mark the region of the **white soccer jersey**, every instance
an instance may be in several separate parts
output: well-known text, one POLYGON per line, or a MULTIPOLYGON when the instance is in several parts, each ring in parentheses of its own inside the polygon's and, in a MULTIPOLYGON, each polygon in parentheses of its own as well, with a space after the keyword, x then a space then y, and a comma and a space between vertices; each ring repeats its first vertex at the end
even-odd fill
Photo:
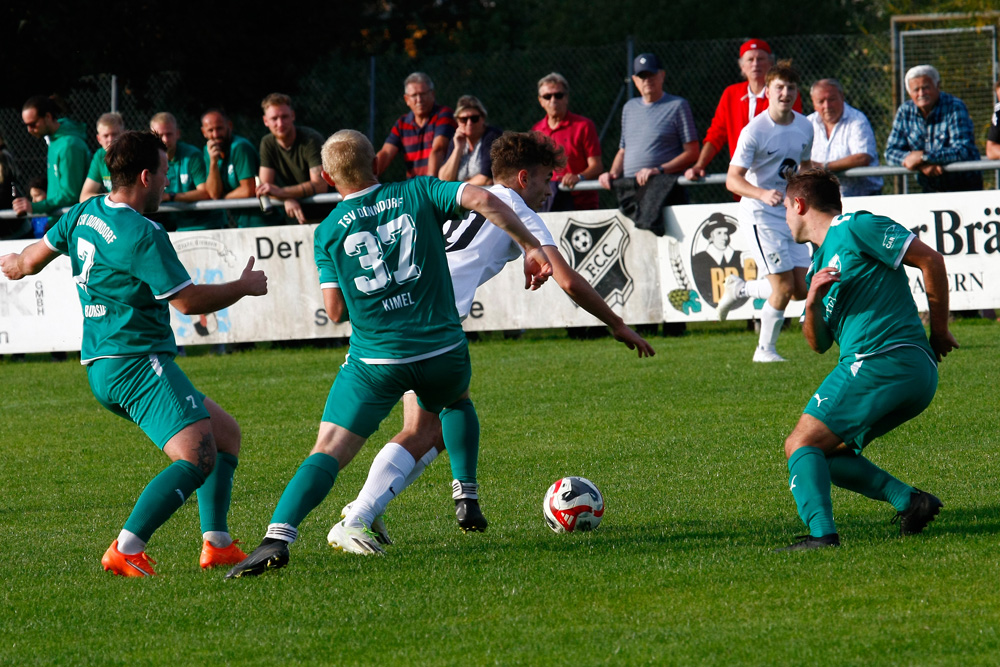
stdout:
MULTIPOLYGON (((810 159, 813 141, 813 128, 808 119, 798 112, 793 112, 793 122, 788 125, 780 125, 774 122, 769 113, 765 112, 755 117, 741 132, 731 164, 748 169, 746 178, 751 184, 764 189, 773 189, 784 193, 788 176, 793 175, 802 163, 810 159)), ((786 228, 784 205, 769 206, 757 199, 745 197, 741 198, 740 216, 741 224, 776 226, 786 228)))
MULTIPOLYGON (((455 293, 457 310, 463 320, 469 315, 477 288, 499 273, 507 263, 522 256, 522 250, 508 234, 473 210, 464 220, 448 222, 444 228, 446 252, 455 293)), ((555 246, 553 238, 538 214, 527 206, 518 193, 498 183, 487 189, 508 205, 543 246, 555 246)))

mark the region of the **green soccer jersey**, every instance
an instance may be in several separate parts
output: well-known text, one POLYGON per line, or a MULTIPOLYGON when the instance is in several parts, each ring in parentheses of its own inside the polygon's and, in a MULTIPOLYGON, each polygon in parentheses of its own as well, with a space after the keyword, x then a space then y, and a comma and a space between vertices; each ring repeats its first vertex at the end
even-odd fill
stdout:
POLYGON ((461 344, 465 339, 455 305, 455 297, 444 248, 442 224, 459 214, 462 183, 443 182, 435 178, 419 177, 399 183, 376 185, 346 197, 314 231, 315 255, 321 288, 339 288, 343 293, 353 330, 350 346, 351 356, 367 363, 407 363, 445 352, 461 344))
POLYGON ((85 365, 99 358, 122 357, 158 353, 176 354, 176 345, 171 327, 167 300, 192 282, 187 271, 178 259, 165 230, 125 204, 111 202, 107 196, 99 196, 74 206, 44 236, 45 243, 56 252, 69 255, 84 316, 81 363, 85 365))
POLYGON ((904 254, 915 236, 912 232, 890 219, 863 211, 834 217, 823 244, 815 250, 806 280, 810 285, 814 273, 826 267, 835 267, 840 273, 840 282, 834 284, 824 299, 824 320, 840 347, 840 360, 856 360, 903 345, 919 346, 934 358, 910 291, 908 279, 901 265, 904 254))
MULTIPOLYGON (((252 179, 259 174, 259 158, 257 151, 249 141, 242 137, 234 135, 229 149, 225 155, 219 162, 219 167, 223 183, 223 194, 228 193, 239 187, 241 180, 252 179)), ((273 224, 252 209, 233 209, 231 213, 238 227, 259 227, 273 224)), ((207 146, 203 150, 203 157, 206 168, 211 162, 207 146)))
POLYGON ((90 179, 101 184, 106 192, 110 192, 111 188, 111 176, 105 160, 106 154, 106 150, 102 147, 97 150, 92 158, 87 176, 90 179))
MULTIPOLYGON (((178 141, 173 159, 168 161, 168 183, 165 190, 169 193, 178 194, 193 191, 207 180, 207 171, 202 152, 194 146, 178 141)), ((191 212, 168 214, 178 231, 212 229, 220 229, 226 227, 226 219, 223 211, 195 211, 191 212)))

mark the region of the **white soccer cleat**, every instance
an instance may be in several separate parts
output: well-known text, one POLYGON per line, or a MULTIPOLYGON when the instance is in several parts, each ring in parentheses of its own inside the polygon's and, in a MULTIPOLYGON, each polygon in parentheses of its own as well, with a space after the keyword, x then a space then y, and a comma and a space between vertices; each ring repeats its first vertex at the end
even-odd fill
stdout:
POLYGON ((328 533, 328 543, 336 549, 355 554, 368 555, 385 554, 383 549, 376 540, 373 532, 365 529, 363 525, 348 525, 346 519, 334 525, 328 533))
POLYGON ((720 321, 726 321, 728 314, 740 297, 740 293, 743 289, 746 282, 737 275, 733 274, 727 277, 724 286, 724 292, 720 299, 716 308, 720 321))
MULTIPOLYGON (((393 542, 389 536, 383 514, 375 518, 372 522, 371 529, 376 535, 376 540, 383 545, 392 545, 393 542)), ((343 507, 341 513, 341 518, 346 518, 350 516, 354 500, 343 507)))
POLYGON ((753 358, 753 362, 761 363, 786 362, 787 360, 781 356, 773 349, 769 349, 761 347, 756 348, 753 358))

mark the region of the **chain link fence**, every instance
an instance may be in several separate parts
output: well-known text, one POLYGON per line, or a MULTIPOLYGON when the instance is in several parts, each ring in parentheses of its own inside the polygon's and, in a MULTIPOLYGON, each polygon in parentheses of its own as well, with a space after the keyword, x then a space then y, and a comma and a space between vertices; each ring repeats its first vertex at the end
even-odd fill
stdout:
MULTIPOLYGON (((724 87, 739 80, 738 51, 742 38, 672 42, 641 41, 580 48, 552 48, 505 52, 452 54, 411 59, 405 55, 349 58, 330 55, 314 61, 297 81, 290 81, 283 92, 293 95, 298 124, 313 127, 325 135, 349 126, 370 135, 378 149, 396 118, 407 111, 402 98, 402 82, 411 71, 426 71, 435 81, 438 102, 451 106, 463 94, 476 94, 489 111, 488 122, 506 130, 527 130, 545 115, 536 98, 536 81, 551 71, 561 72, 571 83, 570 109, 594 120, 600 131, 604 165, 608 167, 619 145, 621 105, 635 93, 628 76, 631 55, 649 51, 658 54, 667 72, 666 89, 689 100, 700 136, 704 136, 724 87)), ((863 111, 871 121, 879 146, 884 148, 895 112, 892 41, 884 35, 822 35, 766 37, 779 59, 790 58, 804 79, 803 104, 805 113, 811 113, 808 84, 819 78, 836 77, 843 84, 849 103, 863 111)), ((184 141, 200 146, 199 116, 204 110, 203 103, 186 92, 182 75, 168 71, 118 86, 116 98, 128 128, 145 128, 151 115, 165 109, 178 117, 184 141)), ((45 171, 45 144, 29 136, 21 123, 19 109, 0 109, 0 130, 19 165, 22 184, 45 171)), ((93 129, 89 141, 96 150, 96 118, 111 107, 112 76, 85 77, 65 98, 68 114, 93 129)), ((265 133, 260 108, 229 109, 236 132, 256 144, 265 133)), ((989 94, 993 80, 993 60, 964 63, 963 80, 989 94)), ((721 185, 689 188, 693 202, 726 201, 730 198, 721 185)), ((978 104, 972 111, 983 151, 990 109, 978 104)), ((724 149, 709 167, 709 172, 725 172, 729 153, 724 149)), ((403 179, 403 162, 397 159, 385 176, 386 181, 403 179)), ((615 205, 606 192, 601 205, 615 205)), ((261 98, 274 90, 260 90, 261 98)), ((943 89, 949 90, 945 71, 943 89)))

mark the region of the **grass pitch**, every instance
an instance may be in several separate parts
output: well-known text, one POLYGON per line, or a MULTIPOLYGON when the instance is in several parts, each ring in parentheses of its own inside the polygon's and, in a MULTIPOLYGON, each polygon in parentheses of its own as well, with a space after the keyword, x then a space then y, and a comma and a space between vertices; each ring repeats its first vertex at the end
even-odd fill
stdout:
MULTIPOLYGON (((750 364, 755 337, 735 325, 700 328, 680 339, 655 338, 658 356, 640 361, 611 340, 571 341, 551 333, 512 342, 494 338, 473 345, 473 395, 483 426, 480 472, 488 533, 464 536, 455 528, 448 461, 443 456, 388 510, 388 527, 396 543, 384 558, 346 555, 328 547, 325 533, 360 487, 378 447, 396 432, 402 419, 398 407, 354 462, 342 473, 328 499, 304 521, 288 568, 260 578, 230 581, 196 566, 201 537, 193 498, 154 537, 148 549, 160 576, 149 580, 122 580, 101 571, 99 562, 142 488, 167 461, 136 427, 102 410, 90 394, 83 368, 37 356, 24 363, 0 361, 0 519, 5 560, 0 591, 0 664, 433 664, 997 664, 1000 647, 997 381, 1000 376, 1000 325, 990 321, 960 321, 952 328, 963 347, 942 363, 939 393, 925 414, 873 444, 868 456, 903 480, 939 495, 946 508, 922 536, 900 539, 892 508, 835 488, 833 500, 843 548, 796 554, 770 553, 804 532, 788 488, 782 443, 809 397, 835 362, 835 351, 822 356, 810 352, 796 329, 783 334, 779 345, 791 362, 779 366, 750 364), (602 489, 608 507, 601 527, 591 534, 554 535, 543 525, 542 494, 555 479, 568 473, 588 477, 602 489)), ((224 357, 196 356, 179 361, 194 383, 239 419, 245 437, 230 519, 232 531, 252 549, 261 537, 279 494, 313 443, 319 417, 344 350, 254 350, 224 357)))

